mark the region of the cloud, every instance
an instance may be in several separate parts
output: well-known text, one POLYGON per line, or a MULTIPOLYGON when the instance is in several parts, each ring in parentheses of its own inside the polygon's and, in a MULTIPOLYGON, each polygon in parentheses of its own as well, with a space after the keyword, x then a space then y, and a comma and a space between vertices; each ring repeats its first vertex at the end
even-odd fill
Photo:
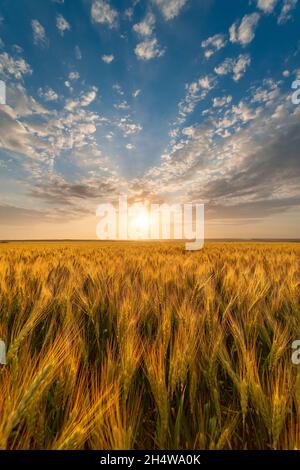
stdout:
POLYGON ((128 8, 124 11, 124 15, 127 19, 128 17, 128 20, 132 20, 134 12, 134 9, 130 7, 128 8))
POLYGON ((7 90, 7 101, 9 105, 4 106, 0 113, 0 148, 10 150, 18 154, 22 154, 34 159, 42 159, 39 150, 48 144, 40 140, 39 136, 45 136, 46 132, 44 126, 31 126, 30 116, 39 116, 43 117, 47 116, 48 111, 33 98, 27 95, 24 87, 19 82, 17 85, 9 86, 7 90), (25 118, 23 123, 21 118, 25 118))
POLYGON ((138 97, 141 92, 141 90, 139 89, 135 89, 137 90, 133 91, 132 95, 134 98, 138 97))
POLYGON ((116 104, 114 104, 114 107, 117 109, 126 110, 130 108, 130 107, 126 100, 125 100, 120 103, 116 104))
POLYGON ((108 55, 102 55, 102 61, 106 63, 106 64, 110 64, 114 59, 114 55, 112 54, 108 55))
MULTIPOLYGON (((298 160, 300 110, 287 103, 287 95, 278 93, 270 100, 259 100, 260 106, 256 108, 250 100, 251 96, 244 99, 227 110, 222 111, 222 119, 218 109, 212 110, 216 118, 211 117, 201 124, 195 124, 184 129, 182 134, 189 138, 178 141, 165 156, 160 165, 149 170, 140 184, 146 193, 163 194, 170 198, 175 195, 176 199, 181 196, 183 201, 205 201, 208 218, 232 218, 239 219, 246 217, 261 219, 274 214, 283 212, 295 207, 300 207, 300 193, 299 186, 300 168, 298 160)), ((274 88, 269 79, 262 82, 267 91, 274 88)), ((252 91, 255 95, 257 90, 252 91)))
POLYGON ((137 134, 143 129, 141 125, 133 123, 132 121, 125 117, 123 118, 121 118, 117 124, 117 128, 118 126, 122 131, 125 138, 131 135, 133 135, 137 134))
POLYGON ((291 15, 292 10, 296 7, 298 0, 283 0, 283 4, 281 12, 278 18, 278 24, 283 24, 290 20, 292 17, 292 13, 291 15))
POLYGON ((152 35, 154 28, 155 23, 155 19, 154 15, 150 12, 148 12, 148 13, 143 21, 139 23, 134 24, 133 26, 133 30, 141 36, 147 37, 152 35))
POLYGON ((165 52, 165 48, 162 48, 158 43, 157 39, 153 37, 153 39, 146 40, 138 44, 135 49, 135 53, 138 59, 146 61, 154 58, 163 56, 165 52))
POLYGON ((280 90, 279 88, 280 82, 276 82, 271 79, 267 79, 269 80, 263 80, 262 86, 260 86, 253 90, 251 102, 254 103, 263 103, 272 104, 273 101, 279 96, 280 90))
POLYGON ((115 26, 118 17, 118 13, 115 9, 110 6, 109 2, 108 2, 104 0, 94 0, 92 4, 91 11, 92 20, 96 23, 105 24, 106 24, 111 28, 115 26))
POLYGON ((126 146, 127 149, 129 150, 133 150, 134 149, 134 145, 130 143, 129 142, 126 146))
POLYGON ((107 173, 101 177, 94 178, 90 177, 84 177, 72 182, 67 181, 61 176, 52 175, 48 181, 38 182, 29 194, 30 196, 45 202, 50 206, 59 207, 63 207, 62 216, 72 214, 81 216, 87 213, 91 208, 91 202, 94 206, 95 201, 116 194, 121 185, 120 180, 107 173))
POLYGON ((197 80, 189 84, 186 84, 186 95, 183 100, 179 101, 179 115, 176 122, 178 124, 182 124, 185 120, 188 114, 192 113, 199 102, 206 98, 207 94, 216 86, 216 78, 210 75, 206 75, 208 76, 201 77, 197 80))
POLYGON ((205 49, 205 50, 204 54, 207 59, 221 49, 225 47, 227 43, 226 36, 222 34, 217 34, 213 36, 212 36, 205 40, 201 42, 201 47, 205 49))
POLYGON ((229 30, 230 36, 230 41, 233 43, 239 43, 244 46, 250 43, 254 38, 255 34, 255 30, 258 24, 260 17, 259 13, 252 13, 244 16, 240 24, 237 22, 232 25, 229 30))
POLYGON ((81 60, 82 58, 82 54, 80 49, 78 45, 76 45, 74 50, 75 52, 75 56, 77 60, 81 60))
POLYGON ((14 78, 18 80, 22 79, 24 75, 32 75, 32 70, 29 64, 22 58, 15 59, 6 52, 0 53, 0 73, 4 75, 4 77, 9 76, 14 78))
POLYGON ((40 211, 32 209, 28 209, 14 206, 10 205, 0 205, 0 225, 4 225, 8 224, 11 225, 18 226, 26 224, 39 223, 47 218, 47 216, 44 211, 40 211))
POLYGON ((69 76, 69 80, 74 81, 74 80, 78 80, 80 78, 80 74, 76 71, 74 72, 70 72, 68 78, 69 76))
POLYGON ((278 0, 257 0, 257 7, 265 13, 271 13, 274 9, 278 0))
POLYGON ((241 77, 245 74, 247 67, 251 64, 251 59, 249 54, 240 54, 236 59, 228 58, 221 64, 214 69, 218 75, 222 75, 233 74, 234 81, 239 81, 241 77))
POLYGON ((40 88, 38 91, 39 96, 45 100, 46 101, 57 101, 59 98, 58 94, 52 89, 51 88, 47 88, 44 90, 40 88))
POLYGON ((123 91, 121 86, 117 83, 113 85, 112 84, 112 89, 117 92, 120 96, 123 96, 124 95, 124 91, 123 91))
POLYGON ((65 31, 67 31, 71 29, 70 25, 66 19, 60 14, 56 17, 56 26, 59 32, 62 36, 64 35, 65 31))
POLYGON ((92 103, 95 99, 97 95, 97 89, 96 87, 92 87, 92 89, 87 93, 81 97, 80 104, 85 107, 92 103))
POLYGON ((48 45, 48 41, 46 35, 44 27, 41 24, 38 20, 35 19, 31 21, 32 31, 33 29, 33 34, 34 44, 39 46, 44 47, 48 45))
POLYGON ((170 20, 176 17, 180 12, 187 2, 187 0, 153 0, 154 2, 159 8, 161 12, 166 20, 170 20))
POLYGON ((232 96, 230 95, 222 97, 217 97, 213 98, 213 107, 222 107, 228 104, 232 101, 232 96))

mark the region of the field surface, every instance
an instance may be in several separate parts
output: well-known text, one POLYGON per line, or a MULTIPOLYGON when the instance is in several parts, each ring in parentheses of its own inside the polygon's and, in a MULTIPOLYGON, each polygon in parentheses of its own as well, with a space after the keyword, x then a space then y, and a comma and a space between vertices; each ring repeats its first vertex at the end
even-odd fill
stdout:
POLYGON ((292 342, 300 338, 300 243, 208 243, 201 252, 185 252, 182 243, 62 243, 9 243, 0 245, 0 338, 7 343, 7 366, 0 366, 0 449, 300 449, 300 367, 292 363, 292 342))

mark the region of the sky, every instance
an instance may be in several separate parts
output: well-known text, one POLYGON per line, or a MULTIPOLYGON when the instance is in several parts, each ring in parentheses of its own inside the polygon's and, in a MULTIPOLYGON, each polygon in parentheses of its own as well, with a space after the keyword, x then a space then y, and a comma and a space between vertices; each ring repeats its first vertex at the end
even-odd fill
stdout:
POLYGON ((300 2, 295 0, 135 0, 0 0, 0 79, 6 84, 6 104, 0 104, 0 239, 96 238, 96 210, 99 204, 116 201, 119 195, 127 195, 130 201, 186 203, 205 203, 206 229, 207 238, 300 238, 300 106, 292 102, 292 83, 300 77, 300 2))

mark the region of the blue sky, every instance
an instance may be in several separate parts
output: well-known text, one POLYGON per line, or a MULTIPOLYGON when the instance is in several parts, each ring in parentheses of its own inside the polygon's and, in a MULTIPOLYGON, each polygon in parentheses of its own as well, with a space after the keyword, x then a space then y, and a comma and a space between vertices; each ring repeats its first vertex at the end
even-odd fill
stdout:
POLYGON ((6 105, 0 105, 0 238, 95 238, 95 207, 125 192, 134 200, 190 202, 205 201, 207 217, 207 237, 299 237, 299 185, 300 107, 291 102, 291 85, 300 75, 299 1, 295 0, 129 0, 125 1, 89 0, 2 0, 0 8, 0 79, 5 82, 7 90, 6 105))

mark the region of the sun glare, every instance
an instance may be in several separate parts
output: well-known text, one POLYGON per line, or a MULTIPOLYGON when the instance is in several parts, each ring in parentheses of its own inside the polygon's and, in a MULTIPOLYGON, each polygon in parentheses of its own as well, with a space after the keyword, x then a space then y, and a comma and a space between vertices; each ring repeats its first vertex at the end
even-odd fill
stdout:
POLYGON ((148 214, 143 212, 144 213, 141 213, 134 218, 132 222, 132 228, 133 228, 142 232, 146 232, 149 228, 149 218, 148 214))

